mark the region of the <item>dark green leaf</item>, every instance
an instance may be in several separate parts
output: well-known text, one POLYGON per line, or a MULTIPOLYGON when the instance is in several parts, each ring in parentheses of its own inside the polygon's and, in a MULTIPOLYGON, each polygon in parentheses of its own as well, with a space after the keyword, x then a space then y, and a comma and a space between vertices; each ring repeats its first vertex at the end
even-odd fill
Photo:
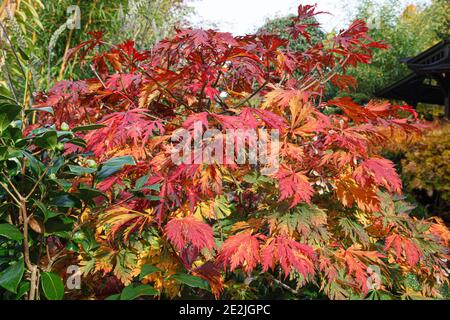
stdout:
POLYGON ((59 215, 63 213, 55 212, 53 211, 48 209, 43 203, 37 200, 34 200, 35 203, 44 216, 45 220, 46 221, 59 215))
POLYGON ((20 113, 21 111, 21 107, 15 104, 9 102, 1 101, 0 102, 0 132, 3 132, 17 117, 20 113))
POLYGON ((92 131, 93 130, 99 129, 107 126, 103 124, 95 124, 91 125, 79 126, 72 129, 72 132, 92 131))
POLYGON ((136 190, 137 191, 142 189, 142 188, 148 180, 149 179, 149 175, 144 175, 146 176, 141 177, 136 181, 134 190, 136 190))
POLYGON ((159 193, 161 186, 161 184, 155 184, 153 185, 145 186, 141 189, 143 189, 158 191, 159 193))
POLYGON ((95 198, 98 197, 102 197, 106 199, 108 199, 108 196, 104 193, 94 188, 92 188, 85 186, 80 186, 79 188, 79 192, 80 192, 78 196, 83 200, 86 201, 91 201, 95 198))
POLYGON ((121 292, 120 300, 133 300, 141 296, 151 296, 158 295, 159 291, 149 285, 136 285, 131 284, 123 289, 122 294, 121 292))
POLYGON ((21 282, 17 291, 16 300, 18 300, 20 299, 29 291, 30 287, 30 282, 26 281, 25 282, 21 282))
POLYGON ((10 266, 6 269, 0 273, 0 286, 1 286, 7 290, 14 293, 17 293, 17 288, 22 278, 24 271, 24 265, 23 258, 22 258, 14 264, 10 266))
POLYGON ((25 61, 29 61, 30 59, 27 53, 19 46, 17 46, 17 50, 20 55, 25 61))
POLYGON ((132 156, 121 156, 123 157, 119 157, 113 158, 103 163, 101 168, 97 174, 96 178, 97 182, 101 181, 117 172, 123 168, 123 166, 128 165, 134 165, 136 164, 132 156))
POLYGON ((159 196, 147 195, 146 194, 145 198, 151 201, 158 201, 162 199, 163 198, 159 196))
POLYGON ((29 160, 29 164, 31 168, 31 169, 36 176, 40 176, 45 169, 47 167, 35 157, 33 155, 26 151, 23 151, 22 153, 24 157, 25 157, 29 160))
POLYGON ((45 296, 48 300, 61 300, 64 296, 64 286, 63 282, 60 277, 56 274, 51 272, 43 272, 41 275, 41 287, 45 296))
POLYGON ((58 216, 54 218, 47 221, 45 225, 45 236, 51 235, 55 235, 62 238, 66 239, 70 239, 72 232, 73 228, 73 224, 74 222, 72 218, 67 217, 63 215, 58 215, 58 216))
POLYGON ((70 143, 80 147, 83 148, 87 147, 86 146, 86 144, 85 140, 82 139, 78 137, 74 137, 74 138, 68 140, 67 142, 71 142, 70 143))
POLYGON ((23 240, 23 236, 21 232, 14 226, 10 224, 0 224, 0 236, 2 236, 8 238, 12 240, 19 241, 23 240))
POLYGON ((45 112, 49 113, 54 114, 54 111, 52 107, 42 107, 38 108, 32 108, 26 109, 25 113, 38 112, 45 112))
POLYGON ((191 287, 194 287, 204 289, 208 289, 208 283, 204 279, 194 276, 186 274, 180 273, 179 273, 172 275, 170 278, 177 280, 177 281, 187 285, 191 287))
POLYGON ((65 192, 66 192, 72 187, 72 183, 64 179, 54 179, 56 180, 52 180, 56 183, 61 187, 62 187, 65 192))
POLYGON ((120 300, 121 294, 113 294, 115 295, 111 295, 104 299, 107 300, 120 300))
POLYGON ((157 272, 161 272, 161 269, 160 269, 155 266, 149 264, 145 264, 141 269, 140 276, 139 275, 139 280, 141 280, 146 276, 153 273, 157 272))
POLYGON ((9 100, 11 102, 16 103, 15 99, 7 94, 8 93, 4 93, 3 90, 0 90, 1 91, 3 92, 1 93, 0 94, 0 99, 3 100, 9 100))
POLYGON ((61 195, 56 197, 52 199, 51 198, 50 205, 52 205, 58 207, 68 208, 72 208, 79 207, 81 204, 80 200, 69 194, 63 194, 61 195))
POLYGON ((55 131, 48 131, 43 134, 44 135, 39 136, 34 139, 34 144, 44 149, 55 149, 56 146, 58 142, 57 139, 57 132, 55 131))
POLYGON ((8 152, 8 147, 6 146, 0 146, 0 160, 4 160, 8 158, 9 153, 8 152))
POLYGON ((69 171, 73 174, 80 176, 87 174, 90 174, 96 172, 96 169, 92 168, 77 166, 73 165, 69 165, 69 171))
MULTIPOLYGON (((20 127, 18 127, 8 126, 2 133, 2 137, 6 144, 7 142, 11 148, 14 148, 9 153, 16 153, 19 151, 16 148, 20 148, 26 145, 26 141, 23 137, 22 131, 20 127), (18 151, 14 151, 14 149, 16 149, 18 151)), ((8 158, 14 157, 14 154, 10 154, 8 158)))

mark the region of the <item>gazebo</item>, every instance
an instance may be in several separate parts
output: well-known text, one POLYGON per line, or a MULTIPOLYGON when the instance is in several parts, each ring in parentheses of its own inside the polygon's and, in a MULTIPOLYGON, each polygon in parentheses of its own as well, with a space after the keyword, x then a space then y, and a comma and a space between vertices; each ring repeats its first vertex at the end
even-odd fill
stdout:
POLYGON ((413 106, 417 106, 418 103, 422 103, 443 105, 445 109, 445 117, 450 118, 450 38, 439 43, 418 55, 412 58, 401 59, 401 62, 406 63, 408 67, 413 72, 403 79, 383 89, 376 93, 377 97, 398 100, 402 100, 413 106))

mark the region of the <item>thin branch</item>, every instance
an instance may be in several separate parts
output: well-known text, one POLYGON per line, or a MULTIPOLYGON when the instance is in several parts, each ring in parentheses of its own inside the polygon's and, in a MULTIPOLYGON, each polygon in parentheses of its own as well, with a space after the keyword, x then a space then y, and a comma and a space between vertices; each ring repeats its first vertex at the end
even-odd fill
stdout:
POLYGON ((20 204, 20 206, 19 210, 22 217, 23 223, 23 234, 24 240, 23 238, 24 257, 25 263, 30 271, 33 269, 33 265, 31 262, 30 258, 28 234, 28 230, 29 218, 27 215, 26 202, 22 201, 20 204))
POLYGON ((298 293, 298 291, 292 288, 279 280, 274 277, 273 276, 273 281, 275 282, 283 288, 291 292, 292 293, 297 295, 298 293))
POLYGON ((267 273, 272 279, 275 282, 283 288, 291 292, 292 293, 297 295, 299 292, 286 284, 279 280, 275 278, 276 277, 269 273, 267 273))
MULTIPOLYGON (((5 26, 0 22, 0 27, 1 27, 10 46, 11 50, 18 65, 25 80, 26 80, 27 76, 25 70, 22 65, 19 59, 16 51, 14 47, 10 38, 9 37, 8 32, 5 26)), ((27 83, 27 86, 29 90, 29 92, 32 92, 31 88, 29 88, 29 83, 27 83)), ((32 102, 33 99, 30 95, 30 101, 32 102)))
POLYGON ((49 259, 46 269, 47 272, 51 271, 53 265, 58 259, 63 253, 64 255, 65 250, 63 249, 62 249, 56 253, 53 257, 51 257, 48 251, 48 246, 46 246, 47 256, 48 254, 48 261, 49 259))
POLYGON ((90 65, 91 70, 93 71, 95 75, 101 83, 102 85, 105 89, 107 88, 106 85, 103 80, 99 75, 95 69, 96 68, 92 65, 90 65))
MULTIPOLYGON (((12 94, 13 94, 15 102, 18 104, 19 104, 17 96, 16 90, 13 84, 10 71, 9 68, 8 63, 5 63, 4 65, 6 70, 6 74, 9 86, 12 94)), ((2 55, 6 62, 6 59, 5 50, 2 47, 2 55)))
POLYGON ((228 111, 226 110, 230 109, 228 105, 227 106, 226 102, 221 99, 220 96, 216 96, 217 98, 217 100, 222 107, 223 110, 224 108, 224 111, 228 111))
POLYGON ((322 77, 323 80, 317 79, 313 81, 308 85, 305 87, 299 88, 303 91, 304 91, 310 88, 316 84, 324 84, 331 80, 337 73, 338 69, 344 67, 350 57, 348 56, 344 59, 332 70, 331 71, 327 77, 327 78, 322 77))
POLYGON ((238 108, 242 106, 248 102, 251 99, 259 93, 268 83, 267 79, 261 86, 250 95, 242 101, 241 102, 237 104, 236 108, 238 108))
POLYGON ((194 110, 187 105, 180 99, 177 97, 168 89, 163 85, 146 70, 140 66, 135 63, 135 62, 131 60, 123 50, 117 46, 106 42, 101 43, 111 47, 112 47, 120 51, 123 55, 128 61, 130 63, 135 67, 137 68, 153 81, 159 88, 163 90, 167 93, 175 100, 181 105, 194 112, 196 111, 194 110))
POLYGON ((23 200, 24 199, 21 194, 9 178, 3 171, 2 173, 3 177, 6 179, 8 183, 16 194, 17 198, 21 200, 23 200))
POLYGON ((28 194, 24 199, 27 200, 33 193, 39 184, 42 180, 43 178, 47 173, 49 169, 49 167, 46 167, 45 171, 42 174, 38 179, 31 190, 28 194))
POLYGON ((0 26, 2 29, 9 44, 11 48, 13 54, 17 63, 20 68, 23 75, 25 78, 26 74, 25 71, 18 57, 16 50, 15 50, 11 40, 10 39, 8 35, 8 33, 4 25, 0 22, 0 26))
POLYGON ((17 204, 20 204, 20 202, 8 188, 8 186, 4 184, 4 183, 0 181, 0 184, 3 188, 13 199, 17 204))

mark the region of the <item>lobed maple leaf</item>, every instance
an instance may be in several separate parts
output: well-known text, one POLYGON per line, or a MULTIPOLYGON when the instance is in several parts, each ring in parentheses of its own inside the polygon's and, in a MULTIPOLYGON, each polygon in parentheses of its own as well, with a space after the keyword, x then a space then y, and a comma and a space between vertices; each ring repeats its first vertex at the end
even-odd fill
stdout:
POLYGON ((309 245, 325 244, 329 238, 327 228, 327 213, 318 207, 304 204, 296 206, 295 209, 284 212, 277 211, 265 218, 270 228, 270 234, 284 235, 295 238, 297 240, 309 245))
POLYGON ((389 160, 382 158, 369 158, 362 161, 359 167, 356 168, 353 174, 353 177, 361 186, 368 187, 372 184, 385 187, 388 191, 397 193, 401 195, 402 184, 400 179, 396 171, 393 163, 389 160))
POLYGON ((196 113, 192 115, 191 115, 185 120, 183 124, 183 128, 184 128, 191 131, 195 129, 195 124, 199 122, 202 126, 202 130, 204 126, 207 129, 209 129, 208 113, 206 112, 202 112, 200 113, 196 113))
POLYGON ((235 270, 238 267, 242 267, 248 274, 252 271, 260 261, 259 246, 259 240, 265 239, 262 235, 258 234, 253 235, 251 230, 249 231, 245 231, 235 235, 231 236, 227 239, 225 241, 220 248, 219 254, 216 260, 217 264, 221 265, 225 268, 229 267, 231 271, 235 270))
POLYGON ((293 97, 301 97, 306 102, 308 98, 306 94, 299 90, 294 89, 290 89, 276 88, 265 95, 263 104, 262 105, 262 109, 270 109, 281 110, 288 107, 293 97))
POLYGON ((97 31, 93 31, 95 32, 90 31, 86 33, 91 36, 91 38, 83 42, 82 42, 75 47, 68 50, 65 57, 63 57, 67 60, 70 60, 72 58, 78 53, 81 51, 81 53, 79 57, 80 61, 83 61, 87 54, 97 46, 101 45, 103 37, 103 32, 97 31))
POLYGON ((126 241, 130 236, 133 232, 137 231, 142 232, 144 227, 151 222, 153 218, 152 211, 144 213, 121 207, 113 208, 100 215, 98 222, 98 226, 101 227, 107 226, 106 233, 107 238, 112 241, 117 233, 122 230, 123 240, 126 241))
POLYGON ((367 32, 368 32, 368 28, 366 24, 363 20, 356 20, 345 30, 341 30, 335 38, 336 43, 344 48, 348 48, 350 46, 355 45, 360 43, 361 39, 368 39, 367 32))
POLYGON ((296 242, 296 241, 285 236, 280 235, 273 238, 269 238, 265 244, 261 247, 261 257, 263 270, 264 272, 270 269, 274 269, 275 264, 279 263, 283 270, 286 278, 293 270, 296 270, 306 278, 310 275, 314 275, 314 263, 316 257, 313 249, 307 245, 296 242))
POLYGON ((430 224, 429 232, 432 236, 436 237, 442 245, 447 247, 449 246, 450 238, 450 232, 441 218, 434 217, 430 219, 434 221, 434 222, 430 224))
POLYGON ((96 156, 100 157, 109 151, 122 147, 131 146, 129 152, 137 157, 136 158, 141 159, 145 157, 145 145, 154 134, 155 130, 164 134, 164 126, 158 121, 150 120, 144 109, 134 109, 122 112, 115 112, 108 115, 97 123, 105 126, 105 127, 88 133, 85 138, 88 142, 87 149, 93 152, 96 156))
POLYGON ((281 131, 285 130, 287 128, 287 124, 285 120, 283 118, 276 114, 270 111, 262 109, 252 108, 245 108, 243 112, 244 113, 248 115, 250 113, 257 116, 266 126, 272 128, 277 129, 281 131))
POLYGON ((331 130, 329 130, 324 142, 327 147, 334 150, 336 148, 344 149, 354 156, 358 155, 362 157, 367 157, 371 147, 376 143, 381 143, 383 140, 383 136, 378 131, 377 127, 371 124, 362 124, 362 125, 343 127, 335 127, 331 130))
POLYGON ((331 82, 341 90, 349 92, 357 87, 357 83, 356 79, 352 76, 348 75, 340 75, 338 74, 332 78, 331 82))
POLYGON ((291 167, 283 165, 273 176, 279 181, 280 197, 280 201, 291 199, 291 208, 303 201, 307 203, 311 203, 311 199, 314 193, 314 190, 309 182, 307 177, 303 173, 299 172, 295 172, 291 167))
POLYGON ((328 101, 328 104, 337 106, 342 109, 347 116, 352 119, 355 123, 367 122, 372 119, 374 119, 377 117, 373 113, 357 104, 349 97, 341 97, 343 98, 338 98, 328 101))
POLYGON ((309 44, 311 41, 311 36, 308 30, 308 28, 320 25, 317 23, 305 22, 315 16, 326 12, 316 12, 317 5, 298 5, 298 13, 297 17, 293 18, 293 26, 289 27, 288 29, 294 40, 298 39, 298 35, 302 35, 306 40, 309 44))
POLYGON ((328 119, 314 107, 310 101, 305 101, 303 97, 298 95, 292 97, 289 103, 289 109, 291 116, 290 127, 290 131, 295 135, 304 136, 310 134, 321 132, 321 131, 326 129, 330 124, 328 119))
POLYGON ((335 183, 335 187, 336 195, 340 202, 346 207, 351 208, 355 203, 362 211, 373 212, 380 210, 380 200, 377 194, 377 190, 372 187, 363 187, 358 184, 348 173, 344 173, 337 177, 335 183))
POLYGON ((318 12, 316 11, 317 5, 317 4, 314 5, 299 5, 297 11, 298 16, 297 14, 296 20, 303 20, 311 18, 317 15, 325 13, 325 12, 320 11, 318 12))
POLYGON ((199 250, 205 249, 211 250, 216 247, 212 228, 207 224, 194 217, 185 217, 181 218, 173 218, 166 224, 165 228, 166 236, 178 250, 181 250, 187 246, 190 245, 199 250))
POLYGON ((142 80, 142 76, 138 74, 125 74, 119 73, 121 74, 114 74, 108 77, 105 83, 105 89, 114 92, 127 92, 130 96, 137 93, 142 80))
POLYGON ((319 250, 319 259, 318 257, 319 265, 319 270, 324 273, 329 283, 331 283, 335 281, 335 280, 338 276, 338 266, 336 266, 335 262, 334 264, 330 257, 325 254, 325 250, 324 249, 321 253, 319 250))
POLYGON ((217 299, 224 290, 224 280, 222 276, 221 271, 213 262, 209 261, 197 268, 193 270, 193 274, 202 278, 206 280, 209 284, 212 292, 217 299))
POLYGON ((397 259, 398 262, 403 260, 407 262, 411 267, 415 266, 423 255, 420 249, 417 244, 412 241, 412 240, 397 234, 391 234, 386 238, 385 243, 385 252, 392 248, 397 259))
POLYGON ((40 118, 41 123, 47 124, 54 123, 59 126, 64 122, 70 125, 80 125, 86 122, 95 121, 98 115, 98 105, 92 97, 95 93, 95 90, 100 83, 96 80, 88 80, 70 81, 64 80, 57 82, 46 94, 38 93, 36 100, 35 108, 51 107, 53 110, 53 116, 49 113, 43 113, 40 118))
POLYGON ((343 260, 347 269, 347 274, 353 277, 361 290, 365 294, 367 294, 369 290, 368 284, 368 280, 370 276, 368 265, 384 266, 384 262, 380 259, 385 256, 380 253, 376 251, 363 251, 358 249, 358 246, 352 246, 346 249, 339 249, 336 255, 339 258, 343 260))

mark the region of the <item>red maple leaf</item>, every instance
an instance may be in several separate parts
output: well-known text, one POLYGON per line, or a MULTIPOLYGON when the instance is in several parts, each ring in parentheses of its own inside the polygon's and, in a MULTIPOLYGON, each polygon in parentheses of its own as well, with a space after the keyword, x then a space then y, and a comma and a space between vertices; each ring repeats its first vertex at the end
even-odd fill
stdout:
POLYGON ((207 280, 211 288, 212 293, 218 298, 224 289, 224 282, 223 278, 221 274, 221 270, 212 262, 208 261, 197 268, 193 270, 193 274, 207 280))
POLYGON ((259 248, 259 240, 264 238, 261 234, 252 235, 252 231, 246 231, 230 237, 221 245, 219 256, 218 256, 216 261, 219 265, 223 265, 224 268, 229 267, 231 271, 235 270, 238 267, 243 267, 246 272, 250 273, 260 261, 259 248))
POLYGON ((88 141, 87 150, 93 151, 96 156, 102 156, 106 152, 119 146, 123 147, 127 145, 135 147, 132 153, 139 158, 143 156, 143 152, 140 152, 147 142, 153 136, 155 131, 159 131, 160 133, 164 133, 164 127, 160 122, 152 120, 147 116, 144 109, 134 109, 122 112, 115 112, 108 115, 98 122, 106 127, 88 133, 84 138, 88 141))
POLYGON ((385 187, 389 192, 395 192, 401 195, 402 187, 402 183, 396 171, 393 163, 389 160, 382 158, 369 158, 362 161, 359 167, 353 172, 353 177, 357 182, 363 186, 369 186, 372 184, 385 187))
POLYGON ((345 250, 341 248, 337 253, 337 257, 340 257, 344 261, 347 268, 347 272, 349 276, 353 277, 359 287, 364 294, 368 294, 367 293, 369 289, 368 284, 368 279, 370 275, 368 266, 370 265, 383 266, 384 264, 381 259, 385 256, 376 251, 367 251, 359 250, 356 246, 352 246, 345 250))
POLYGON ((303 173, 299 172, 295 172, 291 167, 285 166, 281 166, 277 173, 274 174, 274 177, 278 180, 279 184, 280 194, 280 201, 288 199, 292 199, 291 206, 292 207, 303 201, 303 202, 310 203, 311 202, 311 198, 314 194, 314 190, 309 182, 307 177, 303 173))
POLYGON ((205 248, 211 250, 216 247, 212 228, 207 224, 193 217, 185 217, 183 218, 173 218, 166 224, 165 230, 167 237, 179 251, 184 249, 187 245, 191 245, 199 250, 201 250, 205 248))
POLYGON ((356 103, 349 97, 341 97, 343 98, 338 98, 328 101, 328 104, 337 106, 344 111, 345 114, 355 122, 358 123, 362 122, 366 122, 372 119, 375 119, 376 117, 371 111, 367 109, 362 107, 356 103))
POLYGON ((266 244, 262 247, 261 251, 263 272, 269 269, 274 269, 275 264, 278 262, 282 268, 286 278, 294 269, 300 273, 306 278, 310 275, 314 275, 314 266, 313 261, 316 259, 315 254, 313 249, 307 245, 299 243, 292 239, 282 236, 277 236, 277 237, 269 239, 266 244))
POLYGON ((398 260, 405 260, 411 267, 416 265, 420 259, 423 255, 421 251, 417 245, 411 240, 407 238, 401 236, 397 234, 391 234, 386 238, 385 245, 385 252, 392 248, 397 259, 398 260))

